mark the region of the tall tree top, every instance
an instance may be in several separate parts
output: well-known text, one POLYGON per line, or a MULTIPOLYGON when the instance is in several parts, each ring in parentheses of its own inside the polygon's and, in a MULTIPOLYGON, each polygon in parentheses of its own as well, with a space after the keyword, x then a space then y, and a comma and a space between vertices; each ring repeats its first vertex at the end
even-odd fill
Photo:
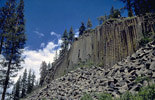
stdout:
POLYGON ((87 26, 87 28, 91 28, 92 27, 92 23, 90 19, 88 19, 87 26))
POLYGON ((69 41, 71 44, 74 40, 74 35, 75 35, 72 27, 71 26, 69 33, 69 41))
POLYGON ((79 29, 79 35, 82 35, 85 30, 85 27, 84 22, 81 22, 81 25, 79 29))
POLYGON ((64 39, 68 38, 68 33, 66 28, 63 34, 62 39, 64 39))
POLYGON ((114 11, 114 7, 113 5, 110 11, 110 15, 112 15, 113 17, 114 11))

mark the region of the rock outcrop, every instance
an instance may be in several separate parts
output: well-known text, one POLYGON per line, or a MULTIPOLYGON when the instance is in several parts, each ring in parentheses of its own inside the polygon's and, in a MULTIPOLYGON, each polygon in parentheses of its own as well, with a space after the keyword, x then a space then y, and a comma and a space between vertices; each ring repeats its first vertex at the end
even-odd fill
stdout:
POLYGON ((149 83, 155 83, 155 41, 154 41, 141 48, 135 52, 135 53, 123 60, 114 65, 112 68, 107 69, 100 67, 94 66, 87 68, 78 68, 77 70, 69 72, 64 76, 60 78, 56 79, 52 81, 47 85, 43 88, 38 91, 37 91, 27 98, 27 100, 41 100, 42 98, 46 98, 46 100, 53 100, 54 98, 60 100, 79 100, 85 91, 86 92, 92 93, 93 92, 106 92, 110 93, 114 96, 116 97, 125 92, 126 91, 134 92, 134 93, 140 89, 144 84, 144 86, 148 84, 149 83), (137 81, 139 77, 141 79, 138 83, 137 81), (148 83, 147 79, 151 79, 148 83))
POLYGON ((114 64, 135 52, 139 46, 138 42, 145 34, 150 32, 155 33, 155 14, 146 14, 145 16, 141 16, 125 18, 115 19, 111 19, 107 21, 103 24, 92 30, 87 31, 81 36, 72 44, 71 48, 68 53, 64 54, 64 56, 59 58, 53 65, 53 66, 49 71, 49 73, 46 79, 45 83, 49 83, 52 80, 58 78, 73 69, 80 62, 85 62, 90 61, 97 65, 101 65, 102 66, 106 69, 111 68, 114 64))

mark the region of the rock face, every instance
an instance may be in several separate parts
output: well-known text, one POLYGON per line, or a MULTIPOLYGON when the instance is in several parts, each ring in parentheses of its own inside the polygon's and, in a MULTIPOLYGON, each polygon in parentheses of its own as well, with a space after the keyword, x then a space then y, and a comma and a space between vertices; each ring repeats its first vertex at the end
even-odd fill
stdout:
POLYGON ((126 91, 130 91, 135 93, 137 91, 143 86, 141 85, 147 85, 148 83, 155 83, 155 41, 154 41, 141 48, 135 52, 135 53, 130 56, 114 65, 112 68, 106 69, 101 67, 93 66, 89 68, 78 68, 77 70, 69 72, 69 73, 62 77, 54 80, 49 83, 48 85, 41 89, 42 90, 37 91, 27 98, 27 100, 40 100, 44 98, 46 98, 46 100, 53 100, 54 98, 60 100, 79 100, 85 91, 86 92, 92 93, 93 92, 107 92, 112 94, 113 96, 118 97, 118 96, 126 91), (145 80, 150 79, 150 81, 148 82, 145 80), (137 81, 139 77, 141 80, 137 81))
POLYGON ((90 61, 97 65, 101 65, 106 69, 110 68, 116 63, 126 57, 130 55, 137 50, 138 46, 139 46, 138 41, 142 38, 144 34, 151 32, 155 33, 155 14, 146 14, 148 15, 129 18, 125 18, 114 20, 110 20, 106 21, 103 25, 99 26, 93 30, 87 31, 77 40, 72 44, 71 48, 68 53, 64 54, 65 55, 64 57, 60 57, 53 65, 53 66, 50 70, 45 82, 49 82, 54 79, 59 77, 73 69, 80 62, 85 62, 90 61))

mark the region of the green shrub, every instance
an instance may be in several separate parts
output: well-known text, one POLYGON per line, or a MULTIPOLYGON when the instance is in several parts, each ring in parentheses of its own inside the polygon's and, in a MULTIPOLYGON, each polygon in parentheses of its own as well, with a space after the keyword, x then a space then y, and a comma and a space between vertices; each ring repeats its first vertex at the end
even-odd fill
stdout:
POLYGON ((98 65, 99 67, 103 67, 104 65, 103 61, 102 63, 101 61, 98 65))
POLYGON ((149 42, 153 40, 148 37, 145 37, 141 39, 139 43, 140 46, 143 46, 149 42))
POLYGON ((150 78, 147 76, 138 76, 135 80, 136 83, 141 83, 146 80, 149 84, 150 78))
POLYGON ((122 95, 119 100, 134 100, 134 97, 132 93, 127 91, 127 92, 122 95))
POLYGON ((142 46, 143 46, 149 42, 151 42, 155 37, 155 33, 151 32, 147 33, 144 33, 144 37, 139 41, 139 45, 142 46))
POLYGON ((48 100, 46 98, 42 98, 42 100, 48 100))
MULTIPOLYGON (((145 87, 142 87, 138 93, 134 93, 134 94, 130 92, 128 92, 128 91, 124 93, 124 94, 119 97, 121 98, 113 98, 110 94, 106 93, 95 94, 95 95, 97 99, 98 100, 155 100, 155 84, 151 85, 145 87)), ((89 94, 85 93, 83 97, 82 96, 81 100, 93 100, 92 96, 89 94)))
POLYGON ((155 84, 153 84, 153 85, 145 87, 142 88, 138 93, 139 96, 143 98, 142 100, 155 100, 155 84))
POLYGON ((86 61, 88 62, 80 62, 76 65, 75 69, 76 68, 89 67, 91 67, 95 64, 91 61, 86 61))
POLYGON ((93 100, 93 99, 90 94, 84 93, 83 98, 82 96, 80 100, 93 100))
POLYGON ((100 93, 102 94, 97 94, 97 96, 98 100, 112 100, 112 96, 110 94, 106 93, 100 93))
POLYGON ((124 94, 118 99, 116 100, 155 100, 155 84, 153 84, 153 85, 141 88, 141 90, 136 94, 135 95, 130 92, 127 92, 124 94))

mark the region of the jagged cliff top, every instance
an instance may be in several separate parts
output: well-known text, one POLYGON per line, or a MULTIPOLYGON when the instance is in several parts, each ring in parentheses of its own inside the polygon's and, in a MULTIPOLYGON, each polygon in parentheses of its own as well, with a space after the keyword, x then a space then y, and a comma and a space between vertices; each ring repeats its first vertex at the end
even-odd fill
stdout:
MULTIPOLYGON (((116 64, 111 68, 107 70, 104 70, 106 69, 100 67, 94 66, 87 68, 78 68, 77 70, 69 72, 69 73, 62 77, 54 80, 49 84, 43 88, 38 91, 36 91, 30 96, 25 100, 38 100, 42 98, 46 98, 48 100, 52 100, 55 98, 59 100, 77 100, 82 96, 84 92, 91 92, 89 93, 98 92, 106 92, 110 93, 114 96, 117 97, 121 94, 128 90, 132 92, 140 91, 138 90, 144 85, 145 87, 148 83, 144 80, 137 84, 136 81, 137 77, 143 77, 143 76, 147 77, 151 79, 151 83, 155 83, 155 41, 150 43, 136 51, 132 56, 129 56, 125 59, 121 61, 116 64)), ((95 96, 94 99, 98 99, 95 96)))

